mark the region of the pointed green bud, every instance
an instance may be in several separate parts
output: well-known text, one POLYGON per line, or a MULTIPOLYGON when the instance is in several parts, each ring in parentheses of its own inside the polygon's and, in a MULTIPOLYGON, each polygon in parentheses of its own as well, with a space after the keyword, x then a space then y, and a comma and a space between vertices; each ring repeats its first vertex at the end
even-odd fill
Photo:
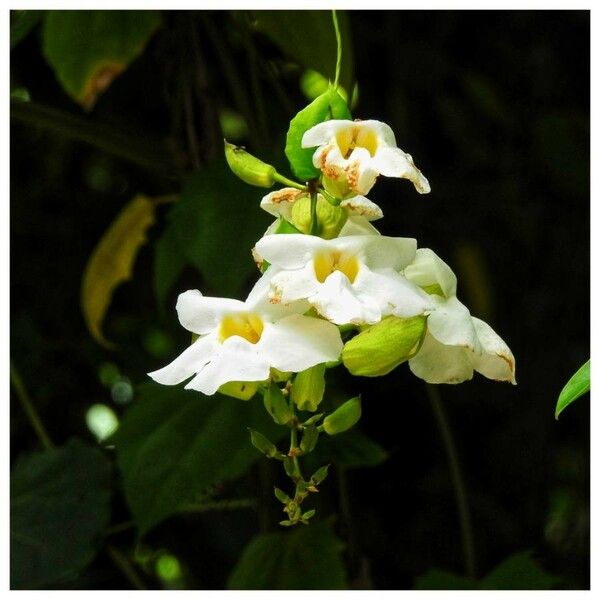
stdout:
MULTIPOLYGON (((332 239, 337 237, 347 219, 347 214, 345 210, 337 206, 330 204, 320 193, 317 197, 317 203, 316 210, 318 227, 315 234, 325 239, 332 239)), ((293 204, 291 212, 291 223, 300 231, 306 234, 310 233, 311 227, 311 201, 309 195, 303 195, 293 204)))
POLYGON ((322 400, 325 387, 325 364, 319 364, 297 374, 292 386, 291 395, 292 399, 299 409, 314 412, 322 400))
POLYGON ((219 387, 218 392, 224 395, 236 398, 244 401, 251 399, 255 394, 260 386, 260 382, 229 382, 219 387))
POLYGON ((325 418, 322 426, 324 431, 330 435, 341 433, 349 429, 358 422, 361 416, 361 402, 360 397, 356 397, 345 402, 332 413, 325 418))
POLYGON ((309 427, 312 425, 316 425, 316 424, 324 415, 324 413, 319 413, 315 415, 314 415, 304 422, 303 425, 305 427, 309 427))
POLYGON ((286 425, 294 416, 279 386, 273 380, 269 387, 265 392, 263 397, 264 405, 267 411, 276 423, 282 425, 286 425))
POLYGON ((273 186, 275 182, 276 169, 272 166, 264 162, 247 152, 242 148, 229 143, 224 139, 226 159, 233 173, 248 184, 260 187, 269 188, 273 186))
POLYGON ((318 439, 319 433, 315 426, 310 426, 305 428, 303 434, 300 446, 303 454, 306 454, 312 451, 316 445, 318 439))
POLYGON ((291 502, 291 498, 286 494, 280 488, 274 487, 274 493, 276 497, 280 502, 284 504, 289 504, 287 503, 291 502))
POLYGON ((328 470, 330 465, 324 465, 317 470, 311 477, 311 481, 315 486, 320 484, 328 475, 328 470))
POLYGON ((275 445, 262 434, 255 430, 249 429, 251 436, 251 441, 252 445, 265 455, 270 458, 274 458, 279 457, 279 453, 275 445))
POLYGON ((342 361, 351 374, 369 377, 381 376, 387 374, 397 366, 414 356, 419 349, 426 330, 426 316, 421 315, 410 318, 387 317, 375 325, 367 328, 346 343, 342 352, 342 361))

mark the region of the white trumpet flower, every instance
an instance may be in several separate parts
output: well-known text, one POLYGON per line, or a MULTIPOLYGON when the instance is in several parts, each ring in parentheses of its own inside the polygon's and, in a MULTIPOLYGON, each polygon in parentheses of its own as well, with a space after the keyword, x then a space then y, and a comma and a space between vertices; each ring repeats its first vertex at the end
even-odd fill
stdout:
POLYGON ((429 296, 397 272, 413 261, 416 249, 416 240, 407 238, 395 238, 376 235, 356 235, 327 240, 309 235, 280 234, 264 236, 257 244, 256 249, 276 270, 270 282, 270 302, 287 304, 304 298, 324 317, 336 324, 371 324, 379 322, 383 316, 391 315, 406 317, 421 314, 434 307, 429 296))
POLYGON ((436 307, 427 319, 427 331, 422 345, 416 356, 409 360, 409 367, 414 374, 430 383, 459 383, 472 379, 475 370, 491 380, 515 382, 515 358, 506 343, 483 321, 471 316, 469 311, 456 297, 457 279, 451 268, 430 249, 418 249, 413 263, 403 270, 406 278, 430 293, 436 307))
POLYGON ((306 131, 302 139, 302 147, 307 148, 318 146, 313 156, 313 163, 324 175, 324 184, 327 185, 327 180, 334 182, 337 189, 342 191, 344 196, 352 194, 367 194, 373 186, 378 175, 408 179, 412 182, 416 190, 422 194, 430 192, 430 185, 419 169, 414 164, 412 157, 398 148, 394 134, 389 126, 377 120, 351 121, 347 120, 330 120, 319 124, 306 131))
POLYGON ((322 319, 302 315, 309 307, 308 302, 274 305, 269 302, 266 294, 271 276, 268 271, 257 283, 245 302, 223 298, 205 297, 197 290, 190 290, 179 295, 176 307, 180 323, 186 328, 200 337, 171 363, 163 368, 147 374, 160 384, 176 385, 193 376, 185 387, 211 396, 224 384, 232 381, 253 382, 264 381, 269 378, 271 368, 289 372, 299 372, 321 363, 338 360, 343 344, 337 327, 322 319))

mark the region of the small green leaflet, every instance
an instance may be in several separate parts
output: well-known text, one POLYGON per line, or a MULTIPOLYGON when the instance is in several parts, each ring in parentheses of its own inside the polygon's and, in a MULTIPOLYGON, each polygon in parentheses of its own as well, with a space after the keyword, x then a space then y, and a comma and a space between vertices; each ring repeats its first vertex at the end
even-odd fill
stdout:
POLYGON ((570 404, 582 395, 590 390, 590 360, 587 360, 569 380, 562 390, 557 403, 555 411, 555 418, 557 419, 563 410, 570 404))

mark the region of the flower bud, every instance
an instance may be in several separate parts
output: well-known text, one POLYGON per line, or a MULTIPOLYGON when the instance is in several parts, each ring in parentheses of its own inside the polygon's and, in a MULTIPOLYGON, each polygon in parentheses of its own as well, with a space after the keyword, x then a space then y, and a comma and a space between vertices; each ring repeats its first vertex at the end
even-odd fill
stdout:
POLYGON ((325 386, 325 364, 319 364, 297 374, 292 386, 291 395, 293 402, 297 405, 299 409, 314 412, 320 403, 323 397, 325 386))
POLYGON ((347 342, 342 352, 342 361, 351 374, 369 377, 381 376, 387 374, 397 366, 414 356, 418 351, 426 329, 426 316, 419 315, 414 317, 404 318, 389 316, 373 326, 369 327, 347 342))
POLYGON ((272 187, 275 181, 276 169, 272 166, 264 162, 247 152, 242 148, 229 143, 225 139, 225 153, 226 159, 233 173, 245 182, 251 185, 267 188, 272 187))
POLYGON ((332 413, 325 418, 323 422, 323 430, 330 435, 341 433, 349 429, 358 422, 361 416, 361 405, 360 396, 349 400, 344 403, 332 413))
MULTIPOLYGON (((317 197, 316 213, 318 226, 316 234, 325 239, 332 239, 337 237, 347 219, 347 215, 346 211, 339 207, 331 205, 320 193, 317 197)), ((306 234, 310 233, 311 227, 311 200, 309 195, 303 195, 293 204, 291 212, 291 223, 300 231, 306 234)))

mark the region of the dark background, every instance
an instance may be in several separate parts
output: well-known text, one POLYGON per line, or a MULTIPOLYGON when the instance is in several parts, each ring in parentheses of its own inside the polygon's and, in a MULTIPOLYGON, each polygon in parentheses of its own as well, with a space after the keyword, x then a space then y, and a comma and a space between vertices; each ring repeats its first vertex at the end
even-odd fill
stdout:
MULTIPOLYGON (((458 273, 458 297, 502 336, 516 356, 518 386, 494 383, 478 375, 470 383, 439 387, 464 473, 473 522, 478 575, 483 575, 513 552, 529 549, 546 569, 563 577, 563 588, 589 587, 589 401, 585 396, 554 421, 554 404, 565 381, 589 356, 589 12, 363 12, 349 13, 356 75, 361 95, 353 116, 383 120, 394 129, 400 147, 411 153, 431 184, 432 194, 419 197, 408 183, 382 179, 368 196, 383 207, 385 218, 378 225, 384 234, 416 237, 421 247, 432 247, 458 273)), ((92 440, 85 426, 85 412, 92 403, 104 402, 123 412, 97 374, 101 366, 112 362, 134 384, 144 380, 144 373, 178 352, 187 340, 171 309, 178 292, 198 285, 198 275, 189 268, 174 286, 165 314, 159 312, 152 288, 152 242, 141 251, 132 280, 117 290, 105 327, 120 346, 116 353, 103 350, 89 336, 80 311, 79 292, 82 272, 93 247, 122 205, 140 190, 152 196, 180 190, 178 182, 54 133, 16 123, 11 128, 11 354, 53 439, 60 444, 75 433, 92 440)), ((389 459, 377 468, 350 471, 347 480, 353 526, 351 549, 364 567, 352 575, 376 588, 412 588, 415 578, 433 567, 464 572, 459 525, 446 455, 424 386, 404 365, 385 378, 373 380, 344 378, 343 385, 363 393, 362 429, 391 453, 389 459)), ((191 69, 190 30, 207 16, 164 12, 165 26, 155 35, 143 55, 108 90, 91 113, 92 119, 164 138, 194 166, 177 93, 179 70, 191 69)), ((221 588, 243 545, 258 528, 258 520, 247 512, 173 518, 154 530, 151 537, 177 555, 190 574, 190 587, 221 588)), ((11 81, 28 89, 34 101, 81 114, 60 88, 39 50, 39 32, 34 32, 12 52, 11 81)), ((244 140, 251 151, 281 152, 288 119, 306 103, 298 87, 299 72, 291 70, 279 77, 292 110, 288 113, 269 91, 266 98, 272 140, 244 140)), ((202 107, 234 105, 207 38, 198 36, 210 82, 202 107)), ((18 404, 11 402, 11 460, 39 445, 18 404)), ((79 585, 109 588, 127 585, 112 565, 100 556, 79 585)), ((196 126, 200 162, 222 152, 210 139, 221 136, 206 110, 204 123, 196 126)), ((258 37, 260 55, 277 58, 281 52, 266 39, 258 37)), ((218 30, 228 28, 228 15, 217 13, 208 16, 218 30)), ((128 518, 124 502, 116 496, 114 522, 128 518)), ((332 512, 338 505, 333 478, 328 493, 332 512)), ((159 236, 162 219, 150 233, 151 242, 159 236)), ((348 541, 349 531, 340 524, 340 535, 348 541)), ((223 240, 224 249, 236 240, 223 240)))

